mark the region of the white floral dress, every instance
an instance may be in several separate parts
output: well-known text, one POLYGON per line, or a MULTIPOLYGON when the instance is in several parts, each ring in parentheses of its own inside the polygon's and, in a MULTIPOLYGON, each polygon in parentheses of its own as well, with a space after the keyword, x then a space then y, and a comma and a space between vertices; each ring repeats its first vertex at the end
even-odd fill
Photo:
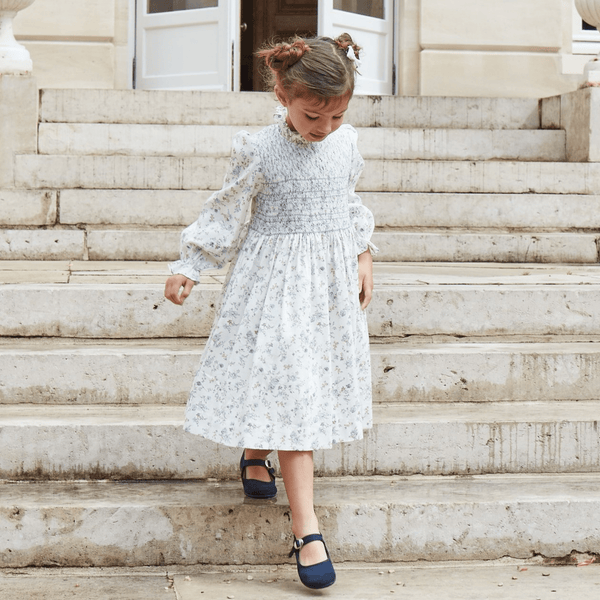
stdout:
POLYGON ((356 146, 357 132, 349 125, 343 125, 321 142, 310 143, 287 127, 284 111, 279 110, 276 123, 252 135, 243 131, 234 136, 231 160, 222 190, 213 194, 196 222, 183 231, 181 260, 170 264, 171 271, 197 281, 202 269, 221 267, 233 260, 223 294, 220 312, 214 323, 187 404, 184 430, 228 446, 259 449, 310 450, 330 447, 335 443, 361 439, 364 429, 372 427, 370 360, 366 314, 359 306, 357 255, 369 249, 376 251, 369 240, 373 229, 373 216, 353 190, 364 164, 356 146))

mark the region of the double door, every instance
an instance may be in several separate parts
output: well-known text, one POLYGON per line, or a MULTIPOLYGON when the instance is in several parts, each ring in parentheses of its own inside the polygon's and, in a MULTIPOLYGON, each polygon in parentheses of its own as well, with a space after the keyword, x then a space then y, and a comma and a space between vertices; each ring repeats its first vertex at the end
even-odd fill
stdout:
POLYGON ((192 89, 234 91, 263 89, 257 62, 253 54, 262 44, 273 38, 285 39, 295 34, 306 35, 317 34, 333 37, 347 31, 364 50, 361 55, 356 93, 380 95, 393 93, 394 36, 394 0, 136 0, 136 64, 135 87, 142 89, 192 89))

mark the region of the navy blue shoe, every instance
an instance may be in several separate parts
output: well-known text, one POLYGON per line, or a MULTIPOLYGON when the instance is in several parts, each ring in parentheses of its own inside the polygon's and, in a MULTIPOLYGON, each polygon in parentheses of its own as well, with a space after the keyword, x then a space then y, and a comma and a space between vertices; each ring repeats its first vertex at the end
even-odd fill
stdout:
POLYGON ((290 559, 295 552, 299 577, 302 583, 307 587, 313 589, 322 589, 330 586, 334 584, 336 580, 336 576, 334 568, 332 564, 328 550, 321 534, 311 534, 299 539, 294 538, 293 546, 289 555, 290 559), (300 562, 299 554, 301 549, 304 545, 316 541, 321 541, 325 547, 328 558, 324 561, 310 566, 303 566, 300 562))
POLYGON ((254 499, 265 499, 274 498, 277 494, 277 489, 275 483, 275 471, 269 460, 252 459, 247 461, 245 458, 245 449, 241 455, 240 465, 241 477, 245 495, 254 499), (265 482, 254 479, 247 479, 244 477, 246 468, 250 466, 260 466, 266 468, 272 481, 265 482))

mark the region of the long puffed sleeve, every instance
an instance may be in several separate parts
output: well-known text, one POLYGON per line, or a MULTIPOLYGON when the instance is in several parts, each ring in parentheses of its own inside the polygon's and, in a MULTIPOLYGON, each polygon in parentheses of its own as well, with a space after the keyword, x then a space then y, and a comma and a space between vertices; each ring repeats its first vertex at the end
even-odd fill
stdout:
POLYGON ((377 254, 378 248, 370 241, 374 228, 374 218, 372 213, 367 207, 363 205, 360 197, 356 194, 355 189, 359 178, 364 166, 364 161, 358 150, 357 143, 358 133, 352 128, 352 134, 351 139, 352 147, 351 170, 349 180, 349 194, 348 198, 350 212, 350 216, 355 228, 355 236, 357 247, 357 254, 360 254, 369 249, 372 255, 377 254))
POLYGON ((235 257, 246 236, 248 222, 250 218, 252 199, 260 189, 262 178, 259 168, 260 159, 253 149, 249 132, 241 131, 233 137, 231 158, 222 189, 209 197, 197 221, 183 231, 181 237, 181 259, 168 265, 172 274, 180 274, 198 283, 201 270, 221 268, 235 257))

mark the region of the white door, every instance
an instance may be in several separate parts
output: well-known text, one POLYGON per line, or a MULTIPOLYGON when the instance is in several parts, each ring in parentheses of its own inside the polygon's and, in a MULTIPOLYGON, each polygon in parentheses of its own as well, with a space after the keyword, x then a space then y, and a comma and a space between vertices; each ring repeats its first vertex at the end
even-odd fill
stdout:
POLYGON ((335 37, 344 32, 349 33, 357 44, 363 48, 360 55, 359 75, 356 86, 356 94, 383 95, 394 93, 393 71, 394 67, 394 0, 319 0, 318 28, 320 35, 335 37))
POLYGON ((234 58, 238 53, 235 47, 239 40, 239 16, 233 8, 239 4, 228 0, 137 0, 136 53, 136 88, 141 89, 197 89, 231 91, 237 78, 233 71, 239 68, 234 58))

